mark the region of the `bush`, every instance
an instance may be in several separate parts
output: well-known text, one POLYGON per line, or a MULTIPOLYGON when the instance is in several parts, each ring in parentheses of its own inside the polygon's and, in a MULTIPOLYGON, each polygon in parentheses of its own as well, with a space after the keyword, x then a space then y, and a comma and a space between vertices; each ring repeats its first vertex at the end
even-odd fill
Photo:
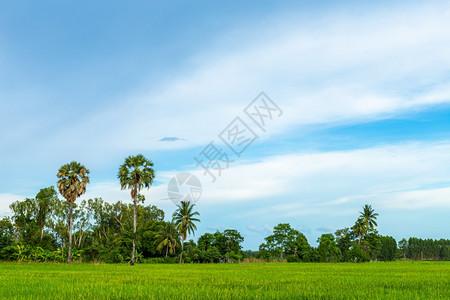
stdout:
POLYGON ((289 263, 293 263, 300 262, 300 260, 298 256, 294 255, 290 255, 286 257, 286 261, 289 263))

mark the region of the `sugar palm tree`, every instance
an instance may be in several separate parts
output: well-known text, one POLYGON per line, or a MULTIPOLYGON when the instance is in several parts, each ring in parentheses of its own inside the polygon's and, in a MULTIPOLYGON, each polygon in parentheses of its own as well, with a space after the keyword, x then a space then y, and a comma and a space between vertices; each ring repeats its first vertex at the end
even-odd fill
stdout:
POLYGON ((143 188, 149 189, 153 182, 154 176, 153 163, 142 155, 143 154, 139 154, 135 156, 130 156, 126 158, 124 164, 120 166, 118 174, 118 178, 120 181, 121 189, 131 189, 131 196, 133 201, 134 207, 134 216, 133 239, 133 243, 132 256, 130 264, 135 265, 136 238, 137 216, 137 198, 139 191, 143 188))
POLYGON ((161 252, 164 248, 166 249, 165 256, 166 258, 170 252, 170 254, 175 253, 176 246, 180 245, 179 244, 180 234, 174 222, 165 222, 156 234, 156 243, 158 244, 156 249, 161 252))
POLYGON ((57 176, 59 179, 57 183, 57 186, 62 196, 68 201, 69 205, 69 242, 68 263, 71 263, 72 247, 72 235, 73 213, 73 204, 77 198, 86 192, 86 185, 90 182, 88 177, 89 171, 86 167, 77 162, 73 161, 73 162, 64 165, 58 170, 57 176))
POLYGON ((197 228, 194 222, 200 222, 200 220, 194 217, 201 215, 197 211, 193 211, 195 204, 185 201, 181 201, 176 210, 173 214, 173 221, 175 222, 176 226, 182 237, 181 247, 182 246, 179 263, 183 262, 182 261, 182 256, 184 248, 184 242, 187 238, 187 234, 194 234, 194 232, 197 228))
POLYGON ((360 218, 362 218, 366 231, 370 229, 374 229, 375 226, 377 226, 376 220, 378 215, 378 213, 375 213, 373 208, 369 205, 366 204, 363 208, 363 210, 364 211, 360 212, 360 218))

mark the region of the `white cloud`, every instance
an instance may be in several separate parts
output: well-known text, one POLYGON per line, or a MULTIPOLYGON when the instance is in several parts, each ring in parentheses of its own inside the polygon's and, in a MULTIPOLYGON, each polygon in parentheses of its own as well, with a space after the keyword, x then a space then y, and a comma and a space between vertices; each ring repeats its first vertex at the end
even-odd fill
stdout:
POLYGON ((7 193, 0 193, 0 218, 4 216, 10 215, 9 205, 16 201, 25 199, 25 196, 7 193))
POLYGON ((116 152, 131 151, 135 149, 177 149, 202 145, 210 141, 263 89, 284 109, 285 115, 274 125, 264 139, 297 125, 355 121, 378 118, 431 104, 450 102, 450 93, 447 76, 450 63, 450 43, 446 29, 450 27, 449 5, 439 2, 436 7, 414 4, 371 10, 360 15, 329 12, 314 20, 282 15, 271 17, 271 24, 257 23, 245 31, 237 30, 231 32, 236 35, 234 41, 227 36, 219 37, 216 43, 189 60, 186 69, 180 69, 178 75, 152 86, 149 90, 131 91, 128 98, 100 113, 87 117, 74 125, 69 124, 43 142, 57 144, 64 139, 64 153, 73 151, 80 154, 80 147, 88 147, 92 150, 82 155, 90 156, 102 153, 105 160, 116 152), (161 136, 184 136, 188 140, 181 143, 160 143, 161 136), (418 87, 423 88, 420 93, 410 92, 418 87))
MULTIPOLYGON (((232 208, 242 217, 261 216, 278 216, 293 217, 327 213, 333 208, 333 214, 346 215, 354 214, 355 208, 365 203, 371 203, 379 208, 388 209, 419 209, 425 207, 446 209, 450 206, 449 195, 450 170, 446 167, 450 164, 450 141, 439 143, 411 143, 354 150, 296 154, 269 157, 257 162, 243 162, 223 171, 222 176, 214 183, 198 169, 190 171, 202 181, 203 189, 202 196, 197 204, 199 207, 232 208)), ((174 204, 167 199, 167 184, 176 171, 159 173, 159 184, 154 186, 148 191, 142 191, 149 202, 172 212, 174 204)), ((112 182, 94 185, 88 189, 87 197, 103 197, 106 201, 129 200, 129 192, 120 190, 118 183, 112 182)))

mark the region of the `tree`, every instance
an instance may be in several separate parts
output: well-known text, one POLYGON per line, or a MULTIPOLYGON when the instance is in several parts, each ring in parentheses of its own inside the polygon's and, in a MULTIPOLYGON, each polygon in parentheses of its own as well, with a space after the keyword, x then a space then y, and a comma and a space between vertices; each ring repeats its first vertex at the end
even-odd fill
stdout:
POLYGON ((182 237, 182 241, 181 244, 182 246, 179 263, 183 262, 182 261, 182 257, 184 248, 184 242, 186 239, 188 234, 194 234, 194 232, 197 228, 194 222, 200 222, 200 220, 194 217, 201 215, 197 211, 193 211, 195 204, 185 201, 181 201, 176 210, 173 214, 173 219, 182 237))
POLYGON ((265 238, 266 243, 260 246, 260 250, 266 253, 265 255, 267 256, 267 251, 273 254, 278 252, 281 259, 283 254, 287 255, 291 254, 296 255, 300 254, 302 256, 309 246, 306 239, 302 233, 295 229, 291 228, 290 224, 286 223, 281 223, 273 228, 273 234, 265 238))
POLYGON ((130 156, 126 158, 124 164, 119 168, 118 179, 120 180, 121 188, 122 190, 127 189, 131 189, 131 196, 133 200, 134 209, 133 228, 133 243, 132 256, 130 264, 135 265, 136 238, 137 218, 137 200, 138 194, 142 188, 147 188, 148 190, 153 182, 154 176, 153 163, 142 155, 143 154, 139 154, 135 156, 130 156))
POLYGON ((347 228, 339 229, 335 232, 336 242, 338 247, 341 251, 343 258, 344 262, 349 260, 348 253, 351 249, 353 242, 354 236, 354 232, 350 229, 346 227, 347 228))
POLYGON ((89 176, 88 178, 89 170, 78 162, 73 161, 71 163, 63 165, 59 170, 57 174, 58 180, 57 186, 62 196, 66 199, 69 204, 69 242, 68 263, 71 263, 72 259, 72 234, 73 212, 73 204, 77 198, 86 192, 86 187, 89 182, 89 176))
POLYGON ((398 246, 398 248, 402 251, 403 257, 403 259, 406 259, 406 251, 408 248, 408 242, 404 237, 403 239, 399 241, 398 246))
POLYGON ((366 228, 364 224, 364 220, 362 218, 358 218, 353 227, 351 228, 358 237, 358 245, 360 245, 361 241, 361 239, 364 235, 366 231, 366 228))
POLYGON ((373 208, 369 205, 366 204, 363 208, 363 210, 364 211, 360 212, 360 217, 363 221, 366 231, 370 229, 371 230, 373 230, 377 225, 376 221, 378 214, 379 213, 375 213, 373 208))
POLYGON ((335 261, 335 262, 340 260, 341 258, 341 252, 336 243, 335 238, 333 234, 322 234, 322 236, 317 240, 318 244, 319 242, 318 251, 321 261, 326 262, 335 261))
POLYGON ((52 187, 44 188, 40 190, 36 197, 36 201, 38 206, 38 210, 36 218, 37 223, 40 228, 40 239, 42 242, 45 227, 51 222, 51 213, 54 208, 55 203, 57 200, 57 193, 53 186, 52 187))
POLYGON ((383 261, 391 261, 395 259, 397 250, 397 244, 394 238, 389 236, 380 236, 380 249, 377 258, 383 261))
POLYGON ((161 252, 164 248, 166 249, 165 253, 165 257, 167 257, 170 252, 170 254, 175 253, 175 250, 176 246, 178 246, 179 242, 180 234, 177 229, 176 225, 172 222, 164 222, 159 231, 156 234, 156 243, 158 244, 157 249, 161 252))
POLYGON ((226 252, 228 252, 233 251, 237 253, 241 251, 241 244, 244 240, 244 239, 238 231, 234 229, 228 229, 224 230, 223 235, 225 237, 226 243, 226 252))

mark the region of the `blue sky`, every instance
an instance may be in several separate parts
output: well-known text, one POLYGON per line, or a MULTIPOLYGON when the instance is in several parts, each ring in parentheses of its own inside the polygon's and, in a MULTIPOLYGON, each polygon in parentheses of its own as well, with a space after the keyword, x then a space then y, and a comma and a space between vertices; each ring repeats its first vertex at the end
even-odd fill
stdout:
POLYGON ((234 227, 246 237, 245 248, 256 249, 277 223, 286 222, 303 231, 312 245, 322 233, 353 225, 363 204, 371 204, 379 214, 379 232, 399 239, 411 236, 449 239, 450 187, 450 43, 447 30, 450 26, 450 5, 444 1, 380 1, 376 3, 349 1, 276 1, 212 3, 208 1, 189 2, 135 1, 128 3, 110 1, 107 5, 88 2, 30 1, 0 4, 0 211, 0 216, 8 215, 11 201, 34 196, 40 188, 56 184, 56 170, 63 164, 77 159, 91 170, 91 184, 84 198, 101 197, 107 201, 129 201, 128 191, 121 191, 116 176, 118 167, 128 155, 142 153, 154 161, 157 175, 153 188, 145 192, 147 202, 162 208, 169 217, 175 208, 167 198, 167 183, 177 172, 192 172, 202 181, 203 193, 197 204, 202 220, 197 234, 234 227), (284 111, 282 115, 268 123, 265 133, 253 127, 259 138, 238 158, 217 137, 235 117, 240 117, 254 127, 242 111, 262 90, 284 111), (197 167, 194 158, 212 141, 228 153, 233 162, 214 183, 197 167))

